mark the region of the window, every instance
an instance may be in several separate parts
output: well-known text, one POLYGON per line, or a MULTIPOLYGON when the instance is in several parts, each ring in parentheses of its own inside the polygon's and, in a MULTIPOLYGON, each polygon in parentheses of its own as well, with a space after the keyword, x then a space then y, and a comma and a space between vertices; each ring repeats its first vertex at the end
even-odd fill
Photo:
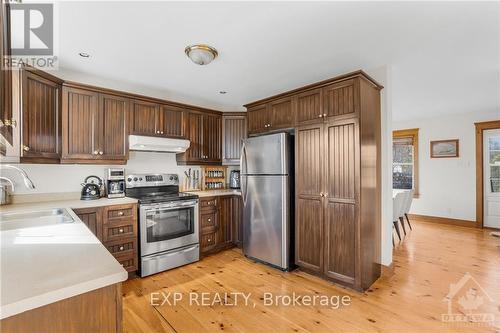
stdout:
POLYGON ((415 197, 418 197, 418 129, 409 129, 407 130, 401 130, 393 131, 393 163, 392 167, 393 181, 393 189, 414 189, 415 197))

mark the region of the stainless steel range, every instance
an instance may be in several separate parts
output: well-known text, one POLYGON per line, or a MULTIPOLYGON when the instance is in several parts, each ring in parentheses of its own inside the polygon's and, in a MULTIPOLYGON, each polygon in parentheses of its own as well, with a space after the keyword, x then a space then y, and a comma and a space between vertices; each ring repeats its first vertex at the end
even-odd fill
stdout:
POLYGON ((126 196, 138 199, 139 203, 139 215, 140 261, 140 274, 143 277, 200 260, 199 259, 199 245, 198 196, 191 194, 179 193, 179 180, 176 174, 132 174, 127 176, 126 185, 126 196))

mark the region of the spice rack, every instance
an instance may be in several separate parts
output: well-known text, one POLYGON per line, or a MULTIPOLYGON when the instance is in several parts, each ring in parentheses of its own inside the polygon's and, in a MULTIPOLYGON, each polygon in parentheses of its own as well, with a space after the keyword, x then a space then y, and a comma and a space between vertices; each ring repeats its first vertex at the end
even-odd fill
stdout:
POLYGON ((205 190, 226 189, 226 181, 227 167, 203 167, 203 174, 202 189, 205 190))

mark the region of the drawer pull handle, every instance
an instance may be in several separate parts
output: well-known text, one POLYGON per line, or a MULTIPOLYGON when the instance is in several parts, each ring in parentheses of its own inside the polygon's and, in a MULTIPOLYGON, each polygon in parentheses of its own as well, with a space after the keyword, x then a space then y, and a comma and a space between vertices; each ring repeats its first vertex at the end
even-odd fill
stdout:
POLYGON ((124 231, 121 227, 119 230, 119 233, 123 233, 124 231))
POLYGON ((118 214, 118 216, 123 216, 124 215, 123 211, 119 211, 118 214))

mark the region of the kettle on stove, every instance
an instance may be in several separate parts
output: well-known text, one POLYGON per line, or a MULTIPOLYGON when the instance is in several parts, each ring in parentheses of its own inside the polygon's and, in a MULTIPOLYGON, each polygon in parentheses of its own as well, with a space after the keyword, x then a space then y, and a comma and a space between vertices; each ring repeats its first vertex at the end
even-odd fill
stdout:
POLYGON ((103 180, 100 177, 92 175, 87 177, 86 177, 83 183, 81 184, 83 188, 82 187, 81 194, 81 200, 95 200, 100 198, 101 196, 101 188, 103 184, 103 180))

